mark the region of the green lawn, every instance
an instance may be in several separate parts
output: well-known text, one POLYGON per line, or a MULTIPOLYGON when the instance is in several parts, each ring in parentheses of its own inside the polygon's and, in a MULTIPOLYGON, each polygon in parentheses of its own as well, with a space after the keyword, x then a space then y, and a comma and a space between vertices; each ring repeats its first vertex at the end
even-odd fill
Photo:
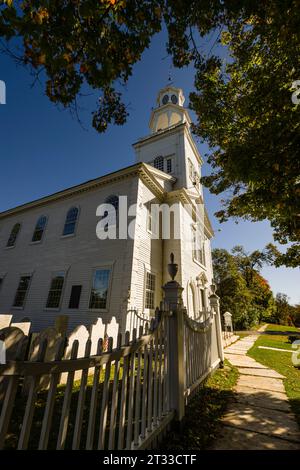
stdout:
POLYGON ((173 430, 168 433, 167 437, 160 445, 160 449, 166 450, 187 451, 192 451, 208 449, 212 443, 217 434, 221 418, 225 413, 228 402, 233 396, 232 390, 236 383, 238 378, 238 370, 226 360, 224 369, 218 369, 204 384, 198 393, 187 406, 185 418, 182 429, 178 431, 173 430))
POLYGON ((282 349, 293 350, 288 338, 289 335, 294 335, 298 332, 300 337, 300 329, 278 325, 268 325, 264 335, 259 336, 253 347, 249 350, 248 355, 263 364, 273 369, 284 376, 285 376, 284 385, 293 410, 300 427, 300 368, 295 367, 292 362, 291 354, 282 352, 263 349, 259 349, 258 346, 262 346, 273 347, 282 349))

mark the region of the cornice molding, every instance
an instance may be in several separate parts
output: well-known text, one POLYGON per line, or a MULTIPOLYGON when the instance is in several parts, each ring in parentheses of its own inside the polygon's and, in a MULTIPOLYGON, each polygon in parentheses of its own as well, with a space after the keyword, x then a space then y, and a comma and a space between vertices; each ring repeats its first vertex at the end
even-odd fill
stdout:
POLYGON ((24 204, 0 213, 0 220, 13 215, 19 214, 31 209, 43 206, 49 203, 55 202, 69 198, 98 188, 99 187, 129 178, 139 174, 139 170, 143 165, 141 162, 126 168, 100 177, 58 192, 24 204))

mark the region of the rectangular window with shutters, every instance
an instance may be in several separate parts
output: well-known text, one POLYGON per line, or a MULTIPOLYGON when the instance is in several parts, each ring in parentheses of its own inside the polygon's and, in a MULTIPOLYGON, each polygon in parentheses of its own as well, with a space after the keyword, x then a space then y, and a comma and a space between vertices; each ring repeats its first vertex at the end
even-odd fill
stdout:
POLYGON ((155 307, 155 288, 156 280, 155 275, 149 272, 146 272, 145 296, 145 309, 149 309, 153 310, 155 307))
POLYGON ((13 307, 22 308, 24 307, 25 302, 26 298, 29 288, 31 279, 31 275, 23 275, 25 276, 21 276, 14 300, 13 307))
POLYGON ((63 288, 64 284, 65 274, 64 272, 59 272, 54 274, 53 278, 52 278, 49 292, 47 301, 46 308, 52 309, 59 309, 62 295, 63 288))
POLYGON ((81 294, 82 286, 80 285, 73 285, 71 291, 70 299, 69 304, 69 309, 78 309, 79 307, 81 294))

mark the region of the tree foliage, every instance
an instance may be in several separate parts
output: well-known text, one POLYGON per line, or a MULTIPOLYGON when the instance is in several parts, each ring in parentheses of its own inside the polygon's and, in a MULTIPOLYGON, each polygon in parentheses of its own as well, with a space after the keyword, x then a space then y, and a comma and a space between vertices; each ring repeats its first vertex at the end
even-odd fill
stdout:
POLYGON ((217 285, 217 292, 220 297, 221 303, 221 313, 228 311, 232 312, 235 328, 249 328, 254 324, 264 320, 269 320, 273 318, 275 311, 275 303, 273 294, 267 281, 261 275, 258 270, 269 260, 266 252, 255 251, 249 254, 240 246, 235 246, 230 253, 224 249, 216 249, 212 251, 213 259, 214 278, 217 285))
POLYGON ((99 92, 99 101, 92 119, 93 125, 98 132, 105 131, 109 123, 121 125, 126 121, 127 110, 120 93, 120 84, 125 84, 132 73, 132 69, 150 43, 152 37, 165 23, 168 33, 167 51, 172 56, 174 65, 180 67, 193 63, 195 70, 195 92, 190 95, 191 107, 198 117, 193 132, 207 142, 211 150, 208 160, 213 170, 211 175, 203 178, 203 183, 215 194, 226 193, 222 209, 216 214, 222 222, 231 217, 240 217, 255 221, 268 219, 274 231, 274 239, 281 244, 289 244, 284 255, 273 246, 268 247, 276 265, 298 266, 300 262, 300 210, 299 105, 292 101, 293 82, 300 80, 298 2, 294 0, 268 0, 261 2, 250 0, 190 0, 98 0, 3 0, 0 9, 0 36, 3 40, 1 49, 10 54, 19 62, 32 68, 37 78, 42 71, 46 76, 46 93, 51 101, 67 106, 76 106, 76 99, 86 84, 99 92), (203 45, 211 33, 218 35, 214 41, 222 52, 206 51, 203 45))
POLYGON ((276 296, 276 308, 274 316, 276 323, 283 325, 293 325, 294 321, 293 316, 294 308, 290 306, 289 302, 288 297, 286 294, 282 293, 278 293, 276 296))

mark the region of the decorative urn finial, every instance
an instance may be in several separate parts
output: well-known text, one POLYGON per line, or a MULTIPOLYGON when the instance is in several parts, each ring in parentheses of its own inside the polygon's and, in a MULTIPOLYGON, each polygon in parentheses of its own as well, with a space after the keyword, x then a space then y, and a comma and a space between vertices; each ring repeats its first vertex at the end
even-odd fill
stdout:
POLYGON ((178 264, 174 263, 174 255, 172 252, 170 256, 170 261, 171 261, 168 265, 168 272, 173 282, 177 274, 178 270, 178 264))
POLYGON ((216 291, 216 283, 215 285, 214 280, 212 280, 212 283, 210 287, 212 294, 215 295, 216 291))

